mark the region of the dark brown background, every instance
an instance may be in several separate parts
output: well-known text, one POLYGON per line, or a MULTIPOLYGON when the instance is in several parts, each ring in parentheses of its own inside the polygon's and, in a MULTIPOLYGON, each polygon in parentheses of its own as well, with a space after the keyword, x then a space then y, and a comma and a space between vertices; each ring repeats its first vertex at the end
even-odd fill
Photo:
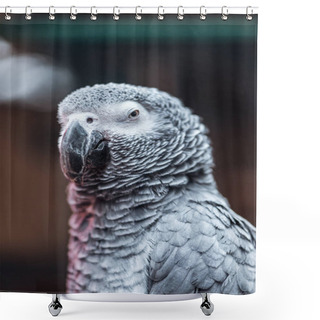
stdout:
MULTIPOLYGON (((74 23, 62 15, 54 22, 49 22, 46 16, 39 15, 27 22, 21 17, 14 17, 14 21, 1 24, 0 37, 12 46, 12 55, 38 55, 48 65, 68 70, 72 76, 66 86, 58 86, 63 79, 49 70, 44 82, 50 81, 50 90, 43 96, 48 88, 39 86, 39 98, 16 98, 0 101, 0 290, 17 291, 63 292, 65 287, 66 253, 68 234, 67 222, 70 214, 65 195, 66 181, 60 170, 57 144, 59 129, 56 118, 57 103, 76 88, 97 83, 120 82, 156 87, 177 96, 196 113, 202 116, 205 123, 209 128, 214 148, 215 174, 219 189, 228 199, 233 210, 255 224, 256 80, 256 16, 250 25, 243 17, 234 16, 222 23, 220 17, 210 17, 204 22, 200 22, 199 17, 186 17, 182 23, 174 17, 166 17, 166 21, 159 23, 155 17, 144 18, 138 23, 131 17, 122 17, 116 24, 110 17, 99 17, 99 21, 92 22, 86 17, 79 17, 74 23)), ((13 93, 19 79, 18 75, 10 79, 13 93)), ((6 74, 2 74, 0 81, 9 81, 6 74)))

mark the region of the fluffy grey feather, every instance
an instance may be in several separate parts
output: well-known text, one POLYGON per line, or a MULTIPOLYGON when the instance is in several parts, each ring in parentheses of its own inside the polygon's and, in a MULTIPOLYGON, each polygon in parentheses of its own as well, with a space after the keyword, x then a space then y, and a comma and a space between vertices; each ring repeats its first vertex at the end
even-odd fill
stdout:
POLYGON ((236 294, 251 293, 255 291, 255 228, 231 210, 228 203, 218 191, 212 173, 213 162, 210 141, 207 135, 207 130, 198 117, 182 104, 180 100, 156 89, 123 84, 110 83, 105 85, 97 85, 76 90, 61 102, 58 115, 61 126, 61 136, 59 140, 60 153, 64 154, 62 142, 72 124, 76 122, 89 134, 95 131, 102 133, 108 145, 108 160, 103 168, 96 169, 84 164, 81 173, 81 179, 73 179, 68 172, 64 159, 69 155, 62 156, 62 169, 70 181, 68 189, 68 201, 73 212, 70 221, 69 261, 67 287, 68 292, 125 292, 163 294, 177 294, 197 292, 214 292, 236 294), (127 116, 133 110, 139 110, 139 115, 135 120, 127 116))

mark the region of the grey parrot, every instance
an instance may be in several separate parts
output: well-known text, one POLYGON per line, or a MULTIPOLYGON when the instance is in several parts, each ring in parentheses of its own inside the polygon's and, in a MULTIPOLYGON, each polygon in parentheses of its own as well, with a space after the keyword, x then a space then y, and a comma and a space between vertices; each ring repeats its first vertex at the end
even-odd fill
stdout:
POLYGON ((72 92, 59 104, 58 117, 61 128, 59 143, 61 168, 69 183, 67 190, 67 199, 73 213, 69 221, 69 229, 67 292, 103 292, 164 294, 209 293, 247 294, 255 292, 255 228, 231 209, 227 201, 218 191, 213 175, 213 161, 211 143, 207 135, 208 131, 198 116, 192 113, 179 99, 157 89, 125 84, 108 83, 85 87, 72 92))

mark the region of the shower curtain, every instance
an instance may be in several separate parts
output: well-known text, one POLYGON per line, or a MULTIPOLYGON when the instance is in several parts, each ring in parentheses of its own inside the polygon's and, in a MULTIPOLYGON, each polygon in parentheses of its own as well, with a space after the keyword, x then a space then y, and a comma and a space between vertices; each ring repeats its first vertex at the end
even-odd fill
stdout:
POLYGON ((161 20, 155 15, 117 15, 112 16, 79 14, 72 20, 68 14, 57 14, 55 19, 48 19, 48 14, 32 14, 32 19, 25 19, 25 15, 12 14, 11 20, 0 18, 0 291, 77 293, 84 292, 175 294, 204 292, 234 294, 246 294, 255 292, 255 230, 257 14, 250 20, 243 14, 228 15, 227 19, 218 14, 200 19, 199 14, 167 15, 161 20))

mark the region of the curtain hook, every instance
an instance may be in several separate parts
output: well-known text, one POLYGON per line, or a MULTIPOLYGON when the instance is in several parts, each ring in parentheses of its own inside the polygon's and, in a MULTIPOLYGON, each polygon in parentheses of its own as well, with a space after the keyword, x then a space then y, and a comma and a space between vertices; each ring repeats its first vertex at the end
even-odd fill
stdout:
POLYGON ((90 12, 90 19, 93 21, 97 20, 97 17, 98 11, 95 6, 92 6, 90 12), (92 11, 95 10, 95 13, 92 11))
POLYGON ((179 6, 178 8, 178 12, 177 19, 179 20, 183 20, 184 16, 184 10, 183 6, 179 6))
POLYGON ((252 14, 253 14, 253 10, 251 6, 248 6, 246 9, 246 17, 247 21, 251 21, 253 19, 252 14), (250 12, 249 14, 249 10, 251 10, 250 12))
POLYGON ((164 20, 164 10, 163 6, 158 6, 158 20, 164 20), (160 9, 162 9, 162 13, 160 13, 160 9))
POLYGON ((118 20, 119 20, 120 11, 118 7, 119 6, 115 6, 114 8, 113 6, 113 20, 117 21, 118 20), (117 9, 117 13, 116 11, 117 9))
POLYGON ((207 11, 206 7, 205 6, 201 6, 200 9, 200 18, 201 20, 205 20, 206 19, 207 11))
POLYGON ((75 6, 71 6, 70 9, 70 19, 72 20, 76 20, 77 10, 75 6))
POLYGON ((221 10, 221 19, 225 21, 228 19, 228 10, 227 6, 223 6, 221 10))
POLYGON ((141 6, 137 6, 135 9, 135 19, 139 21, 140 20, 142 19, 141 13, 142 15, 142 10, 141 6), (140 12, 139 13, 138 15, 138 8, 140 12))
POLYGON ((25 9, 25 18, 26 20, 30 20, 32 19, 31 14, 32 14, 32 10, 30 6, 27 6, 25 9))
POLYGON ((11 6, 6 6, 5 9, 5 20, 9 20, 8 21, 12 19, 10 18, 12 18, 10 14, 12 11, 10 7, 11 6))
POLYGON ((54 6, 50 6, 49 9, 49 20, 55 20, 55 11, 56 13, 54 6))

